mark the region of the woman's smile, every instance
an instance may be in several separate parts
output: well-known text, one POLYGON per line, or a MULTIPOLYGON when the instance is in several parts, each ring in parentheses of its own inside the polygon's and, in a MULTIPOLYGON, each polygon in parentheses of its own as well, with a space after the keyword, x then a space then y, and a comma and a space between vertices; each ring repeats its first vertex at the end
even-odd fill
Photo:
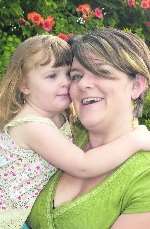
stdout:
POLYGON ((100 97, 85 97, 87 98, 83 98, 81 101, 81 104, 84 105, 89 105, 97 103, 102 101, 104 98, 100 97))

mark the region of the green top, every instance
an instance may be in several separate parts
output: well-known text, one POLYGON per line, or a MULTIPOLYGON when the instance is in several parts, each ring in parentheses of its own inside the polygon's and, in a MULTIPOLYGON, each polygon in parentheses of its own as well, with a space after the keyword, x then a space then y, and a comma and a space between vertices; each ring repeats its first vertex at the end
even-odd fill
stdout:
POLYGON ((121 166, 110 176, 106 178, 103 182, 95 186, 90 192, 86 193, 81 196, 70 202, 65 203, 59 207, 53 209, 53 199, 55 192, 56 187, 61 175, 60 171, 54 175, 41 193, 37 199, 35 203, 29 218, 29 225, 34 229, 96 229, 106 229, 110 228, 112 224, 116 221, 120 214, 127 213, 141 213, 150 211, 150 153, 142 152, 143 153, 138 153, 128 160, 121 166))

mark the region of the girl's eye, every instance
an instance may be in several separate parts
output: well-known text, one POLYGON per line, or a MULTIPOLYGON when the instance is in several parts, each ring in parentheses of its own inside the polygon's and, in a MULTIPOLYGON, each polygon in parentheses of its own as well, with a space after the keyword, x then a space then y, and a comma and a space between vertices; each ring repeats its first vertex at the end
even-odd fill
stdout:
POLYGON ((75 75, 71 75, 70 78, 72 81, 79 81, 82 77, 82 75, 78 74, 73 74, 75 75))
POLYGON ((52 79, 56 78, 56 74, 51 74, 45 77, 48 78, 52 79))

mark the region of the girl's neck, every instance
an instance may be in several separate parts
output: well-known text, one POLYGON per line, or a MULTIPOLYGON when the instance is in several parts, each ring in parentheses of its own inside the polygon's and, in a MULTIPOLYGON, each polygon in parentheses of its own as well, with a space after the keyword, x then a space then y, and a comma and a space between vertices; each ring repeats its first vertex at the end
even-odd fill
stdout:
POLYGON ((21 111, 17 116, 18 117, 22 117, 30 115, 40 116, 41 117, 45 117, 50 119, 55 123, 58 128, 59 128, 64 124, 65 120, 65 118, 63 114, 61 113, 55 113, 53 114, 49 112, 42 110, 40 108, 33 106, 32 106, 29 104, 25 104, 24 108, 21 111))
POLYGON ((64 113, 61 113, 59 114, 52 119, 54 123, 55 123, 58 128, 61 128, 66 121, 66 119, 64 115, 62 114, 64 113))
POLYGON ((29 113, 34 113, 32 114, 38 115, 44 117, 51 118, 57 114, 53 114, 48 111, 45 110, 40 108, 40 107, 34 104, 29 101, 27 101, 24 107, 23 111, 29 113))

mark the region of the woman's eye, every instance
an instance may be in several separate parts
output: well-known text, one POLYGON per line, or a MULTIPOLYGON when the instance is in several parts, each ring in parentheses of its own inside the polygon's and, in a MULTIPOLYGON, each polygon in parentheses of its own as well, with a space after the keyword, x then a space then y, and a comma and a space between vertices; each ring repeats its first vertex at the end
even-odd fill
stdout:
POLYGON ((76 75, 71 75, 70 78, 72 81, 76 81, 81 79, 82 77, 82 75, 78 74, 74 74, 76 75))
POLYGON ((100 70, 99 72, 99 76, 98 77, 100 76, 104 79, 110 80, 115 78, 113 77, 111 72, 107 70, 100 70))
POLYGON ((69 71, 66 75, 69 80, 71 80, 71 76, 69 71))
POLYGON ((51 74, 45 77, 48 78, 52 79, 56 78, 56 74, 51 74))

